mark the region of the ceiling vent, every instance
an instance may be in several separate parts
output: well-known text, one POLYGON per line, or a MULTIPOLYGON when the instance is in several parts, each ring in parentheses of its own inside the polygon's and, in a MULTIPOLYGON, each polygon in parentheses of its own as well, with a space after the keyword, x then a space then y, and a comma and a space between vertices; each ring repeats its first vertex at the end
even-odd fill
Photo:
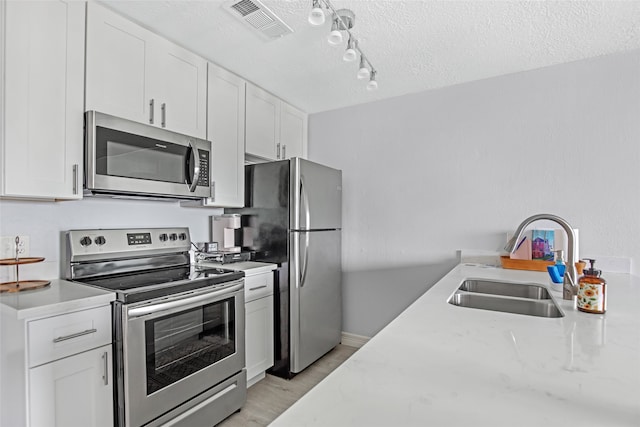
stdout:
POLYGON ((258 0, 233 0, 223 4, 224 8, 235 17, 240 20, 254 32, 267 40, 272 40, 280 38, 294 31, 261 2, 258 0))

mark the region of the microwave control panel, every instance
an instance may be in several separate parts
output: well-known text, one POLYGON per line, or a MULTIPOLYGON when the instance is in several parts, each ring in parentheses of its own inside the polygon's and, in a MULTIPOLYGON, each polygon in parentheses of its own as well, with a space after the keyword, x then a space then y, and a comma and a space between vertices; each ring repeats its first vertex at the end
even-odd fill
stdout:
POLYGON ((200 150, 199 154, 200 156, 200 172, 198 181, 198 185, 205 186, 209 186, 209 151, 200 150))

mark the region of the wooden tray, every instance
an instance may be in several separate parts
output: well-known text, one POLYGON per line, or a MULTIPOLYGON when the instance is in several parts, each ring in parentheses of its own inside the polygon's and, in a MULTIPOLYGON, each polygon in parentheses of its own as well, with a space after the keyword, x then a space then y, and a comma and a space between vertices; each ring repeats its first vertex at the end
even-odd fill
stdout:
POLYGON ((538 271, 547 272, 547 266, 554 265, 554 261, 532 260, 528 260, 512 259, 508 256, 501 256, 501 260, 502 268, 509 269, 513 269, 534 271, 538 271))
POLYGON ((0 283, 0 293, 6 292, 13 293, 30 290, 42 288, 48 286, 50 283, 50 281, 42 280, 24 280, 26 281, 14 282, 8 282, 0 283))

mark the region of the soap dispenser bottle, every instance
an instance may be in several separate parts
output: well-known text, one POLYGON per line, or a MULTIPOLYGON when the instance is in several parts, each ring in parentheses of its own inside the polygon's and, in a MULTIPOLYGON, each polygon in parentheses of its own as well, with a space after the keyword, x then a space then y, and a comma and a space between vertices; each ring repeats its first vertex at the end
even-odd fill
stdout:
POLYGON ((580 277, 578 281, 577 304, 578 310, 589 313, 602 314, 606 312, 606 282, 601 276, 601 271, 594 268, 595 263, 595 259, 585 259, 590 262, 590 267, 584 270, 584 275, 580 277))

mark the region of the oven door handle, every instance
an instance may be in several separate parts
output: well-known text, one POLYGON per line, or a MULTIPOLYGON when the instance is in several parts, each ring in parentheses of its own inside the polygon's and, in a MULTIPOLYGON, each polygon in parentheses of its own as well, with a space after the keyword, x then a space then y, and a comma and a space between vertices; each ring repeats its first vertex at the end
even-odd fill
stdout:
POLYGON ((128 309, 127 314, 130 319, 147 315, 152 313, 156 313, 178 308, 182 308, 194 304, 200 303, 211 300, 212 302, 218 299, 222 296, 228 296, 235 292, 244 289, 244 283, 239 283, 239 284, 211 292, 206 292, 199 295, 162 302, 157 304, 145 305, 128 309))

